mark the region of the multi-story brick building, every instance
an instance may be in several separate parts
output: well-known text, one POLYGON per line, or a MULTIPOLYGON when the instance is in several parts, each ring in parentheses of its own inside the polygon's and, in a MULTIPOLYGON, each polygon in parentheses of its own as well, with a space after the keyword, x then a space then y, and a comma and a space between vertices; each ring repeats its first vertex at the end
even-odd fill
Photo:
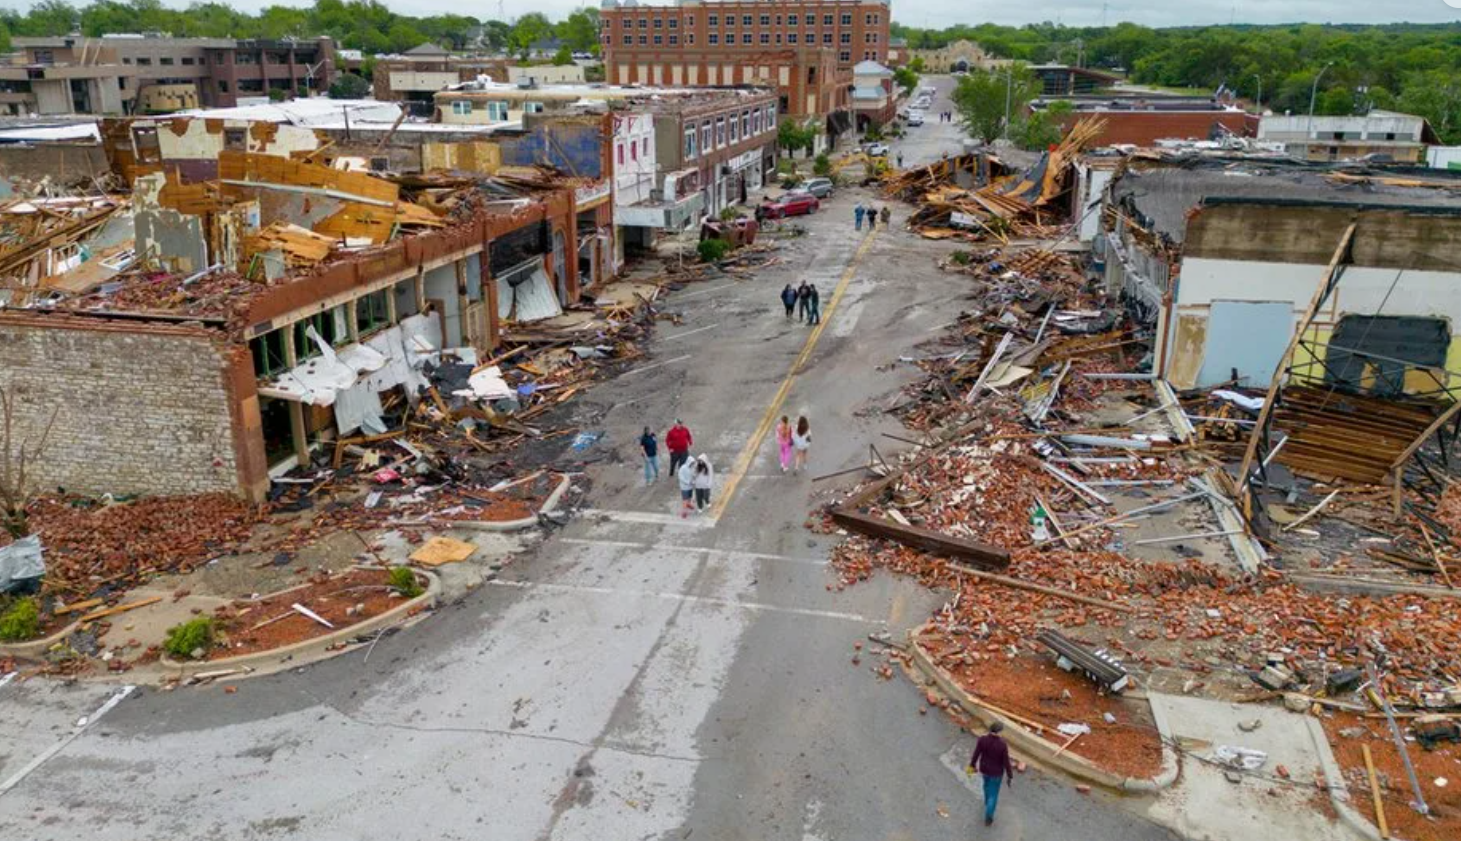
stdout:
POLYGON ((95 38, 73 36, 12 38, 15 51, 0 64, 0 113, 55 115, 77 113, 105 114, 162 113, 196 107, 234 107, 241 98, 267 96, 272 91, 324 93, 334 81, 334 44, 330 38, 241 40, 212 38, 176 38, 147 35, 111 35, 95 38))
POLYGON ((792 118, 825 120, 828 135, 835 135, 850 127, 848 92, 852 84, 851 69, 859 61, 887 62, 891 8, 886 0, 792 0, 780 3, 752 2, 684 2, 679 5, 621 5, 619 0, 604 0, 601 12, 601 42, 608 81, 620 84, 713 86, 736 85, 769 85, 779 88, 781 115, 792 118))

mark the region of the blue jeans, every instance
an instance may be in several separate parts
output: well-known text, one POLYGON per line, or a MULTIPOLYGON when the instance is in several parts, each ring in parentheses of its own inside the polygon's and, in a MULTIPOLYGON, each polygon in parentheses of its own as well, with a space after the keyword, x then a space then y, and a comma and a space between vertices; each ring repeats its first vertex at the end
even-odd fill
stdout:
POLYGON ((985 817, 988 821, 993 819, 999 796, 1002 780, 1002 776, 983 776, 983 789, 985 804, 985 817))
POLYGON ((653 456, 644 456, 644 474, 646 484, 659 479, 659 460, 657 455, 653 456))
POLYGON ((855 219, 856 230, 861 230, 862 228, 863 217, 857 216, 855 219))

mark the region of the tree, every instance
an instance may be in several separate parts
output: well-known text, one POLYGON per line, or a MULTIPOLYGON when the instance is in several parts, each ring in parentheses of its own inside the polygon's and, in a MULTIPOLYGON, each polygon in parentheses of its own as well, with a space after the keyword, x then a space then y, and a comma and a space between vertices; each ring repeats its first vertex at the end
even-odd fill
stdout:
POLYGON ((919 57, 915 57, 908 63, 907 67, 914 72, 920 74, 926 72, 926 67, 923 59, 920 55, 919 57))
POLYGON ((362 99, 367 97, 371 91, 370 83, 361 76, 351 73, 343 73, 338 76, 327 92, 330 99, 362 99))
POLYGON ((488 20, 483 23, 483 40, 488 48, 495 51, 505 51, 509 46, 511 30, 511 26, 505 22, 494 20, 488 20))
POLYGON ((564 42, 572 52, 589 52, 597 54, 599 50, 599 34, 598 9, 590 8, 576 10, 555 28, 557 37, 564 42))
POLYGON ((902 89, 905 94, 911 94, 918 85, 920 80, 920 74, 909 67, 898 67, 894 72, 894 81, 897 86, 902 89))
POLYGON ((567 44, 561 45, 552 58, 552 64, 555 66, 564 66, 573 64, 574 62, 572 51, 567 44))
POLYGON ((513 52, 523 59, 527 59, 534 44, 549 37, 554 29, 544 14, 535 12, 522 15, 513 26, 509 38, 509 42, 513 52))
POLYGON ((0 524, 14 539, 28 536, 27 509, 39 485, 34 473, 36 464, 44 457, 49 438, 59 410, 54 408, 49 419, 41 429, 37 440, 33 442, 25 433, 17 429, 16 413, 18 401, 16 389, 0 388, 0 524))
POLYGON ((809 124, 800 124, 790 118, 781 122, 778 128, 778 145, 790 155, 794 155, 795 151, 805 148, 809 152, 814 146, 817 133, 815 127, 809 124))
POLYGON ((1022 113, 1038 89, 1038 82, 1022 65, 1014 65, 1005 73, 975 70, 960 78, 951 98, 962 127, 967 134, 989 144, 1006 133, 1006 113, 1012 116, 1022 113))

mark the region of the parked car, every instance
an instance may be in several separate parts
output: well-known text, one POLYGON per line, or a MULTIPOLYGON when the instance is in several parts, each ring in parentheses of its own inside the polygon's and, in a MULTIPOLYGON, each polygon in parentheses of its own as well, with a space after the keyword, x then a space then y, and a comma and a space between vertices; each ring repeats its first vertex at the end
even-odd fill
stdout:
POLYGON ((912 127, 924 125, 924 115, 923 111, 913 110, 908 112, 906 119, 906 125, 912 127))
POLYGON ((823 177, 815 177, 806 180, 791 192, 808 193, 819 199, 825 199, 833 192, 834 184, 831 179, 823 177))
POLYGON ((810 193, 791 192, 783 196, 778 200, 763 205, 766 217, 774 219, 781 219, 793 216, 810 214, 816 212, 820 206, 818 198, 810 193))
POLYGON ((875 157, 886 157, 889 153, 889 146, 885 143, 879 142, 875 142, 864 145, 864 152, 869 155, 875 157))

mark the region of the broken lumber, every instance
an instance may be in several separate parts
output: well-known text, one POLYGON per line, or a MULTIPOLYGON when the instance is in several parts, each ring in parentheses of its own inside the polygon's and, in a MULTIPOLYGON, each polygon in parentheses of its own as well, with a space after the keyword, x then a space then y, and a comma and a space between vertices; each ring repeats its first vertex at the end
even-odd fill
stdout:
POLYGON ((163 596, 157 595, 126 604, 121 604, 92 612, 82 616, 79 621, 84 623, 89 622, 115 614, 124 612, 156 603, 163 600, 163 596))
POLYGON ((1376 770, 1369 745, 1362 742, 1361 745, 1367 773, 1369 786, 1381 838, 1386 840, 1390 837, 1388 825, 1384 810, 1383 801, 1377 779, 1376 770))
POLYGON ((1005 549, 912 526, 906 526, 881 518, 846 509, 833 510, 832 519, 840 526, 850 531, 879 539, 889 539, 931 554, 960 559, 984 568, 1003 568, 1009 566, 1010 554, 1005 549))
POLYGON ((1135 613, 1135 608, 1109 601, 1001 575, 972 569, 951 562, 948 567, 955 572, 989 581, 1012 588, 1034 592, 1103 609, 1128 613, 1135 613))
POLYGON ((100 598, 94 598, 55 608, 53 615, 65 615, 73 612, 89 610, 104 603, 104 599, 100 598))

